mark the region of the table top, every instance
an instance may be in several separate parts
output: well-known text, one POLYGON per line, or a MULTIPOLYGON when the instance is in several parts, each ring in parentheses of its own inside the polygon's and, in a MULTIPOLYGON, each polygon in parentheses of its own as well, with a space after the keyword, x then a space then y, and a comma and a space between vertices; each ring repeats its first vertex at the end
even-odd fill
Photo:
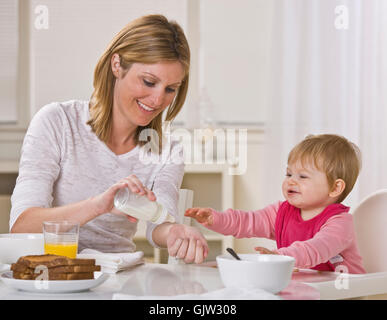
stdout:
MULTIPOLYGON (((53 299, 89 300, 100 299, 159 299, 165 297, 165 299, 198 299, 203 295, 221 292, 224 287, 221 281, 218 269, 208 264, 203 266, 193 265, 181 265, 146 263, 115 274, 110 274, 107 280, 99 286, 84 292, 55 294, 51 293, 36 293, 21 291, 8 287, 0 280, 0 299, 4 300, 13 299, 42 299, 46 300, 53 299)), ((365 296, 387 292, 387 272, 362 275, 346 275, 329 272, 318 272, 310 270, 300 270, 293 273, 291 282, 287 287, 275 296, 269 294, 265 296, 260 295, 250 296, 244 296, 248 299, 272 298, 289 300, 300 299, 312 300, 319 299, 341 299, 365 296)), ((228 296, 229 300, 241 298, 228 296)))

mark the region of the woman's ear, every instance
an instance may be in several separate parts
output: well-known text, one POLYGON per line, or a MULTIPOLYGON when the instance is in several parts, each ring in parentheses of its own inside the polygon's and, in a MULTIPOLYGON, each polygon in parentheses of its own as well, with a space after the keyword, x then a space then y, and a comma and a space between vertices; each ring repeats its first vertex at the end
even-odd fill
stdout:
POLYGON ((121 73, 120 56, 116 53, 112 55, 111 61, 111 65, 112 71, 115 77, 118 78, 120 77, 121 73))
POLYGON ((329 194, 330 197, 335 198, 340 196, 341 194, 345 189, 346 184, 345 184, 344 180, 340 179, 336 179, 333 185, 329 194))

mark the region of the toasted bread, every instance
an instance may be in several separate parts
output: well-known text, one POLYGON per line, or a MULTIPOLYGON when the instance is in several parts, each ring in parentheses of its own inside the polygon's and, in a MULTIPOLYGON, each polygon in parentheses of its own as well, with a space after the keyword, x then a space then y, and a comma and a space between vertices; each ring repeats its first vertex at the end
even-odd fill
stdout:
MULTIPOLYGON (((48 278, 47 280, 81 280, 94 279, 94 273, 92 272, 79 272, 77 273, 56 273, 48 274, 48 278)), ((40 274, 26 274, 21 272, 13 271, 13 278, 17 279, 28 280, 33 280, 40 276, 41 278, 40 274)), ((38 279, 40 280, 44 280, 46 279, 38 279)))
MULTIPOLYGON (((47 267, 50 274, 67 273, 89 272, 100 271, 101 267, 97 265, 69 265, 67 266, 63 266, 47 267)), ((13 264, 12 264, 10 270, 18 272, 28 274, 41 273, 35 268, 30 268, 23 264, 15 263, 13 264)))
POLYGON ((46 254, 44 255, 32 255, 20 257, 17 262, 11 265, 11 269, 13 272, 13 277, 16 279, 32 280, 42 275, 44 277, 46 271, 47 280, 71 280, 94 279, 94 271, 100 271, 101 267, 95 265, 95 259, 73 259, 63 256, 46 254))
POLYGON ((17 264, 24 265, 29 268, 35 268, 40 265, 44 265, 49 268, 52 267, 62 266, 81 265, 95 265, 95 259, 73 259, 63 256, 54 255, 48 254, 42 255, 33 255, 23 256, 18 259, 17 264))

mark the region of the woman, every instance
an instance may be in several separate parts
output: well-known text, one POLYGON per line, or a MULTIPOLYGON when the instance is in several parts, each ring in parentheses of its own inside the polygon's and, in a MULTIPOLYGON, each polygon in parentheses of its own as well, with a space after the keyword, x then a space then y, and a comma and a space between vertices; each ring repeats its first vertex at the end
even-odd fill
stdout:
MULTIPOLYGON (((167 108, 165 120, 173 120, 183 106, 188 88, 190 53, 188 43, 180 26, 159 15, 149 15, 135 20, 118 33, 99 60, 94 73, 94 91, 90 101, 70 101, 45 105, 32 119, 24 140, 17 182, 13 193, 10 226, 11 232, 42 232, 42 221, 53 220, 69 220, 80 222, 79 251, 86 247, 106 252, 129 252, 136 249, 132 239, 137 229, 137 220, 115 211, 113 201, 115 193, 125 187, 165 206, 170 214, 177 216, 178 193, 184 173, 181 145, 174 143, 166 143, 162 138, 162 113, 167 108), (140 135, 143 129, 151 129, 158 134, 157 145, 162 159, 168 160, 145 164, 141 160, 141 152, 149 142, 140 135)), ((208 247, 204 238, 197 229, 179 224, 166 222, 159 225, 147 223, 147 238, 153 246, 168 247, 169 254, 190 262, 201 263, 208 253, 208 247)))

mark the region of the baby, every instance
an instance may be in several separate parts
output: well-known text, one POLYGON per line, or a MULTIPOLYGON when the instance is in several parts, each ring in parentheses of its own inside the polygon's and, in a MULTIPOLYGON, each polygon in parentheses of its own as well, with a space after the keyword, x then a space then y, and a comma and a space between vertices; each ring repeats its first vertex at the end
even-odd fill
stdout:
POLYGON ((207 228, 225 235, 231 235, 237 238, 262 237, 276 240, 277 250, 271 251, 262 247, 254 248, 262 254, 278 254, 292 256, 296 261, 295 266, 299 268, 309 268, 322 271, 342 271, 350 273, 365 273, 361 257, 358 250, 352 216, 349 212, 349 208, 341 203, 351 191, 356 181, 361 167, 360 152, 357 146, 341 136, 326 134, 322 135, 310 135, 293 148, 288 157, 288 164, 285 178, 282 185, 282 191, 286 200, 278 202, 256 211, 245 211, 229 209, 224 212, 218 212, 210 208, 191 208, 186 210, 185 216, 192 217, 207 228))

